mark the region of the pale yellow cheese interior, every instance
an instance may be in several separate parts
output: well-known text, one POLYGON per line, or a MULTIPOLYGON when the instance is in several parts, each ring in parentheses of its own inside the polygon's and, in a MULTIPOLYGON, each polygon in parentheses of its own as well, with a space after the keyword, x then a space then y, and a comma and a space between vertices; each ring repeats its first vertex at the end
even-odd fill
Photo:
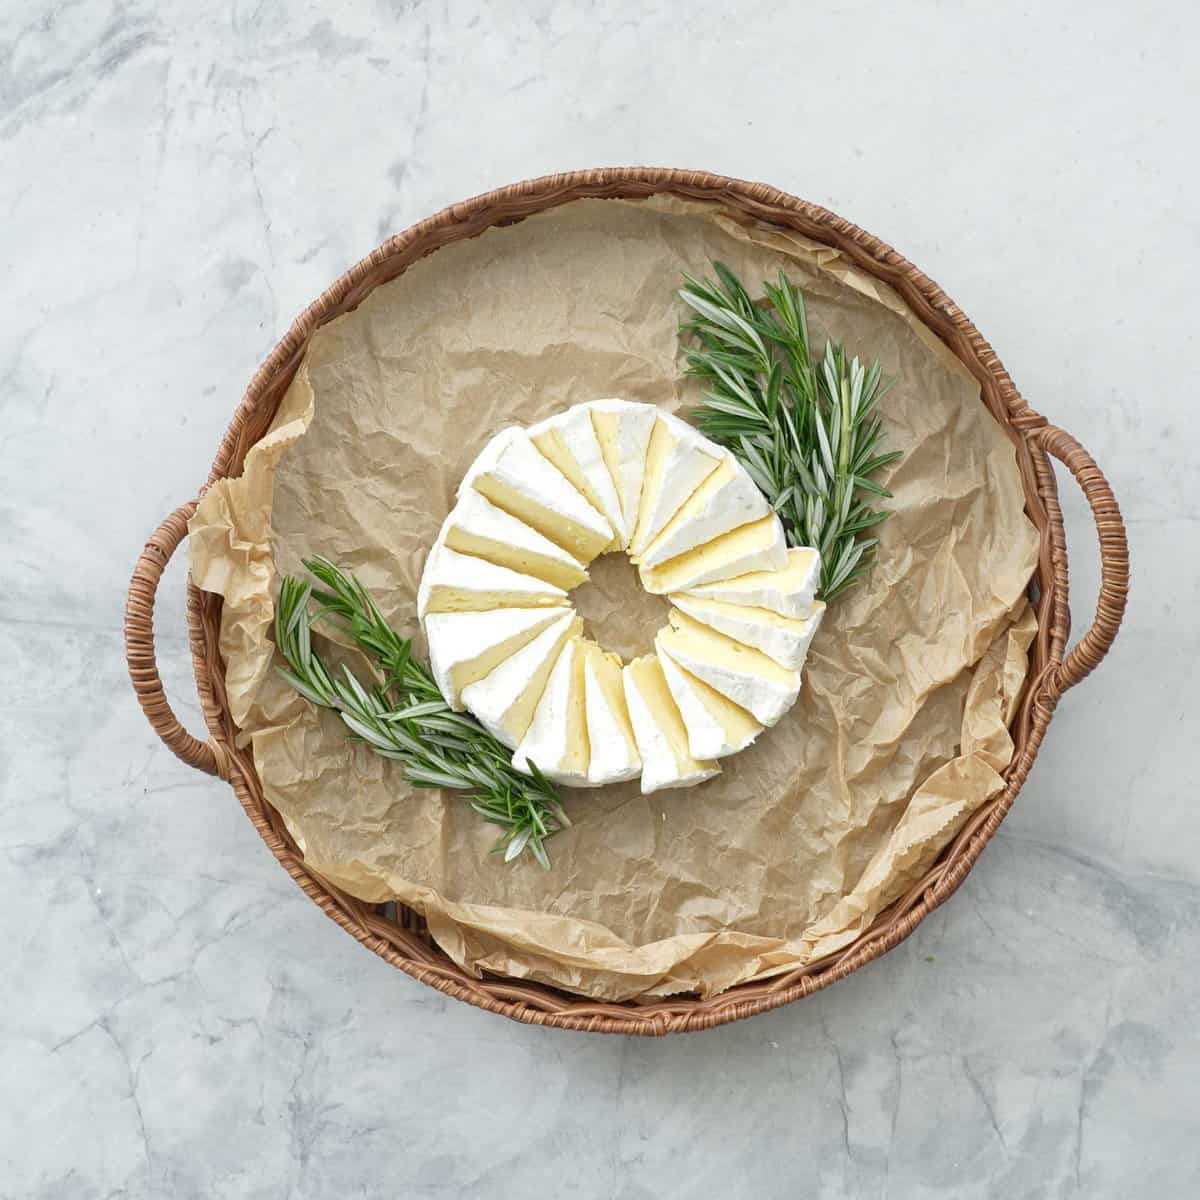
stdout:
POLYGON ((692 493, 655 537, 649 546, 644 547, 643 554, 649 554, 658 543, 668 540, 680 527, 693 519, 709 502, 713 494, 725 486, 744 469, 727 456, 721 459, 719 464, 692 493))
POLYGON ((526 548, 514 546, 467 530, 453 524, 446 533, 445 544, 452 549, 540 579, 569 591, 587 580, 588 576, 584 569, 526 548))
POLYGON ((803 637, 808 631, 814 616, 825 609, 824 603, 816 601, 811 616, 800 618, 783 616, 768 609, 685 595, 684 601, 692 611, 685 614, 703 622, 706 615, 717 619, 724 618, 778 629, 797 637, 803 637))
MULTIPOLYGON (((660 419, 655 422, 648 446, 645 467, 645 471, 637 524, 631 539, 631 545, 643 550, 660 491, 667 482, 664 478, 665 469, 678 440, 668 421, 660 419)), ((712 464, 716 468, 716 458, 712 464)))
MULTIPOLYGON (((553 428, 544 430, 531 438, 536 448, 548 459, 597 511, 603 514, 604 506, 599 496, 574 456, 564 442, 559 431, 553 428)), ((609 547, 618 543, 619 539, 614 537, 609 547)))
POLYGON ((676 662, 675 667, 683 676, 705 708, 724 730, 728 741, 733 745, 742 745, 751 741, 762 731, 763 727, 750 713, 692 674, 676 662))
POLYGON ((577 617, 564 629, 560 638, 553 649, 532 672, 527 683, 506 710, 498 723, 515 746, 520 743, 532 722, 533 716, 551 672, 564 645, 580 636, 582 631, 582 619, 577 617))
POLYGON ((595 676, 613 717, 624 734, 630 754, 637 755, 636 740, 628 712, 622 679, 622 661, 619 655, 604 651, 596 642, 585 639, 581 642, 583 654, 590 660, 595 676))
POLYGON ((717 569, 724 564, 737 562, 752 554, 768 550, 778 537, 778 518, 772 513, 758 520, 741 526, 693 549, 655 566, 641 568, 641 578, 644 588, 653 594, 665 594, 685 588, 691 580, 717 569))
POLYGON ((475 480, 474 487, 495 505, 511 515, 521 520, 569 552, 585 565, 606 549, 612 541, 612 534, 605 521, 606 532, 602 534, 536 502, 533 498, 510 487, 502 480, 485 473, 475 480))
POLYGON ((590 757, 590 750, 586 716, 583 642, 580 637, 567 643, 562 653, 570 656, 570 684, 566 716, 565 752, 559 764, 559 771, 582 777, 586 776, 590 757))
POLYGON ((671 694, 657 656, 653 654, 634 660, 629 666, 630 676, 659 728, 665 736, 678 765, 680 777, 715 767, 714 763, 695 760, 690 753, 686 727, 671 694))
POLYGON ((475 657, 455 664, 450 668, 449 680, 453 690, 452 704, 456 702, 463 688, 487 676, 493 669, 531 641, 549 625, 564 615, 564 609, 546 610, 543 617, 529 626, 488 647, 475 657))
POLYGON ((666 650, 679 662, 676 650, 688 657, 699 659, 729 671, 744 675, 750 674, 775 683, 782 688, 792 688, 798 678, 796 672, 783 667, 761 651, 734 640, 689 617, 674 607, 670 614, 670 626, 662 630, 659 635, 666 650))

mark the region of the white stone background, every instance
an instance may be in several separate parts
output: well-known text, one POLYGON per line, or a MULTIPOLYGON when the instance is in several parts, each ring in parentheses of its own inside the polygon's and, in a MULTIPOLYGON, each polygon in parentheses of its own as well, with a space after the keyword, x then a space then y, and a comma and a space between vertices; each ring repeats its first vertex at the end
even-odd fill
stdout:
MULTIPOLYGON (((4 1197, 780 1197, 1185 1197, 1199 1192, 1200 818, 1195 785, 1198 568, 1195 386, 1199 9, 1188 0, 779 4, 749 0, 609 3, 4 0, 0 4, 0 665, 0 951, 0 1194, 4 1197), (715 1032, 654 1042, 539 1031, 478 1012, 410 982, 346 938, 279 870, 224 786, 178 764, 147 729, 125 678, 120 631, 124 589, 137 549, 161 516, 194 493, 247 379, 298 310, 383 237, 463 196, 546 171, 626 162, 697 167, 767 181, 835 209, 891 242, 945 286, 991 340, 1030 402, 1085 441, 1113 482, 1129 524, 1136 582, 1124 632, 1106 666, 1065 701, 1015 810, 957 896, 895 952, 815 999, 715 1032)), ((165 580, 158 651, 172 698, 198 727, 182 620, 182 569, 165 580)), ((1098 583, 1094 539, 1082 498, 1064 479, 1077 627, 1085 627, 1098 583)))

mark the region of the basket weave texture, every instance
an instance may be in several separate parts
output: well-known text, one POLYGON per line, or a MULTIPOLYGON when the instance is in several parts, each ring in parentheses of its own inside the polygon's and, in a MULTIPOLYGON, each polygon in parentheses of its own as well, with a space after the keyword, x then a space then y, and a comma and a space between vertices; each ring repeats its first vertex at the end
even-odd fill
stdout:
POLYGON ((649 1004, 599 1003, 534 984, 494 977, 472 978, 433 944, 419 915, 399 905, 371 905, 344 894, 311 871, 265 796, 249 751, 236 748, 218 645, 222 599, 188 584, 188 625, 196 683, 209 735, 203 742, 184 730, 167 702, 155 660, 152 607, 164 566, 186 536, 194 499, 167 516, 142 550, 131 581, 125 617, 127 660, 135 692, 154 730, 183 762, 228 781, 260 836, 302 890, 348 933, 406 974, 455 998, 527 1023, 587 1031, 650 1035, 706 1029, 781 1006, 828 986, 898 944, 958 887, 1009 810, 1032 765, 1060 697, 1099 665, 1116 635, 1126 604, 1129 574, 1125 532, 1114 494, 1093 459, 1072 436, 1050 424, 1024 402, 987 341, 941 289, 888 245, 834 214, 768 186, 697 171, 650 168, 605 168, 526 180, 450 207, 385 242, 334 283, 300 315, 254 376, 218 448, 205 491, 217 479, 239 475, 247 452, 265 432, 316 328, 357 306, 375 288, 440 247, 580 198, 643 198, 658 193, 711 202, 837 248, 864 271, 888 283, 971 371, 980 384, 983 401, 1014 442, 1029 515, 1040 536, 1040 558, 1030 591, 1038 616, 1038 634, 1030 652, 1030 670, 1012 730, 1015 748, 1003 791, 979 809, 920 881, 881 915, 856 941, 836 954, 765 982, 740 986, 706 1000, 685 996, 649 1004), (1102 577, 1095 621, 1069 652, 1068 565, 1064 530, 1051 459, 1060 460, 1074 477, 1091 507, 1099 536, 1102 577))

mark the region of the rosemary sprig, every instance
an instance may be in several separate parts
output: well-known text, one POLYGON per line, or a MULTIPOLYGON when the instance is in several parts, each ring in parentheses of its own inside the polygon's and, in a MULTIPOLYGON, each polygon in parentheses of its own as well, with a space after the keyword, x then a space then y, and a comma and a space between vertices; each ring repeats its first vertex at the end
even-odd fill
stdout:
POLYGON ((769 305, 756 305, 735 275, 717 261, 715 282, 686 276, 679 296, 696 315, 680 328, 697 343, 687 353, 688 373, 707 381, 708 387, 698 413, 700 428, 739 458, 781 518, 790 544, 816 546, 822 559, 820 595, 827 602, 856 583, 867 571, 878 539, 859 536, 887 518, 887 510, 872 508, 868 498, 891 495, 870 477, 901 455, 880 452, 882 429, 875 407, 884 390, 878 361, 866 369, 857 357, 848 360, 844 347, 830 342, 820 363, 813 362, 803 295, 780 273, 778 285, 763 284, 769 305))
POLYGON ((405 778, 415 786, 466 791, 476 813, 505 830, 495 849, 509 862, 527 849, 545 869, 550 867, 544 839, 570 824, 554 785, 531 764, 532 778, 511 767, 511 752, 469 715, 452 711, 427 668, 412 656, 411 643, 391 630, 363 584, 322 557, 304 560, 304 566, 323 588, 289 575, 282 580, 275 618, 275 641, 288 666, 277 668, 284 679, 312 704, 336 711, 354 739, 362 741, 378 754, 403 763, 405 778), (325 617, 337 620, 374 667, 379 677, 365 687, 345 664, 340 673, 331 670, 312 647, 312 623, 325 617))

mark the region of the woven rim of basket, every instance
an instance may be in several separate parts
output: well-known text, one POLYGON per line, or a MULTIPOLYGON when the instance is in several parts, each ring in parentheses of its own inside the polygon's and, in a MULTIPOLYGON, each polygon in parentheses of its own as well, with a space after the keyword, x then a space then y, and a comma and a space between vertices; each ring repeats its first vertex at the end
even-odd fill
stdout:
POLYGON ((993 350, 966 316, 932 280, 883 242, 829 211, 766 185, 699 171, 656 168, 601 168, 530 179, 453 205, 389 239, 335 282, 301 314, 255 374, 221 442, 208 482, 240 474, 247 451, 263 436, 316 328, 357 306, 373 289, 445 245, 581 198, 644 198, 657 193, 718 203, 735 212, 794 231, 844 252, 859 268, 891 285, 923 322, 945 342, 981 384, 983 402, 1014 442, 1029 516, 1040 534, 1040 555, 1030 594, 1039 618, 1025 689, 1012 729, 1015 749, 1002 792, 981 806, 917 884, 882 913, 851 945, 830 956, 761 983, 740 985, 707 1000, 688 995, 650 1004, 598 1002, 536 984, 495 977, 475 978, 449 959, 430 939, 420 916, 401 905, 371 905, 343 893, 309 869, 278 814, 266 800, 249 751, 237 748, 224 688, 224 667, 218 648, 222 598, 188 584, 188 621, 195 677, 213 752, 256 830, 298 885, 328 916, 372 951, 415 979, 469 1004, 528 1023, 585 1031, 649 1035, 705 1029, 776 1008, 829 986, 895 946, 956 890, 1007 813, 1028 774, 1062 690, 1053 684, 1069 635, 1065 536, 1054 475, 1048 456, 1032 435, 1048 423, 1024 402, 993 350))

